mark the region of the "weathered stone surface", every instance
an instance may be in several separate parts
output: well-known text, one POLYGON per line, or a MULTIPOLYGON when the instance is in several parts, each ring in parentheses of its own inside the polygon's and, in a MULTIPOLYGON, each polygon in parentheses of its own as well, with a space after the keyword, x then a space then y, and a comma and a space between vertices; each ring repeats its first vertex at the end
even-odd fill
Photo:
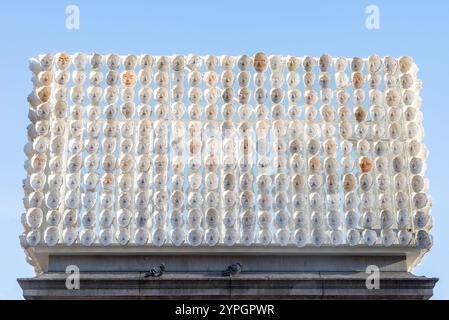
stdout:
POLYGON ((96 299, 239 299, 429 299, 432 295, 434 286, 438 279, 415 276, 409 272, 406 257, 399 255, 314 255, 267 255, 263 256, 238 254, 206 255, 197 254, 175 255, 166 254, 106 255, 62 255, 49 255, 48 271, 33 278, 18 279, 26 299, 77 299, 81 298, 96 299), (80 290, 67 290, 65 283, 68 275, 65 271, 67 266, 74 264, 80 268, 80 290), (370 290, 366 289, 367 266, 375 264, 380 269, 380 289, 370 290), (240 275, 233 277, 222 276, 222 272, 229 263, 242 262, 243 271, 240 275), (159 278, 144 278, 145 273, 150 267, 164 262, 167 271, 159 278))
POLYGON ((81 298, 96 299, 234 299, 429 299, 432 295, 434 286, 437 280, 433 278, 419 277, 407 272, 381 272, 380 289, 368 290, 365 285, 367 273, 361 272, 261 273, 244 273, 235 277, 224 277, 219 273, 198 274, 174 273, 167 273, 159 278, 144 278, 142 272, 126 273, 81 273, 80 290, 66 290, 65 283, 67 274, 59 272, 44 274, 35 278, 18 279, 26 299, 77 299, 81 298))

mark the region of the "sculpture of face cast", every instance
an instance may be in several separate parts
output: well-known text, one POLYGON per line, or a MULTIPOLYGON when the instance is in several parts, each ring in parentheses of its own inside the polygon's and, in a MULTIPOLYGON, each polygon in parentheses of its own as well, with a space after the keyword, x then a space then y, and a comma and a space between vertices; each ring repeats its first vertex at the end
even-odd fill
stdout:
POLYGON ((52 66, 54 57, 53 56, 53 55, 49 53, 44 55, 39 56, 41 68, 44 70, 50 70, 52 66))
POLYGON ((325 89, 329 87, 330 83, 330 79, 328 75, 326 74, 321 74, 319 78, 320 87, 323 89, 325 89))
POLYGON ((251 92, 247 87, 243 87, 239 89, 238 94, 238 99, 240 104, 247 104, 249 100, 251 92))
POLYGON ((408 56, 403 56, 399 58, 399 62, 398 62, 401 73, 406 73, 410 71, 410 70, 413 65, 413 60, 408 56))
POLYGON ((51 87, 49 86, 43 86, 41 87, 36 89, 36 94, 40 101, 44 103, 48 101, 50 99, 51 95, 51 87))
POLYGON ((413 196, 413 204, 415 208, 420 209, 425 208, 428 203, 429 202, 426 194, 424 193, 418 193, 413 196))
POLYGON ((361 239, 360 233, 359 231, 355 229, 352 229, 347 232, 347 242, 350 246, 354 246, 359 244, 361 239))
POLYGON ((387 230, 382 230, 381 233, 382 244, 387 247, 392 245, 392 244, 396 242, 396 235, 394 231, 390 229, 385 229, 387 230))
POLYGON ((188 55, 186 60, 186 66, 191 70, 197 70, 200 68, 202 61, 200 57, 196 55, 188 55))
POLYGON ((377 235, 376 231, 367 229, 365 230, 364 230, 362 234, 364 242, 369 246, 373 246, 377 241, 377 235))
POLYGON ((430 220, 430 216, 427 212, 423 211, 418 211, 414 214, 413 218, 413 222, 416 228, 421 229, 425 228, 428 224, 430 220))
POLYGON ((373 166, 373 164, 371 160, 367 157, 361 157, 359 160, 359 165, 361 172, 365 173, 370 172, 373 166))
POLYGON ((312 57, 308 56, 303 59, 302 64, 305 72, 313 72, 313 70, 315 66, 315 59, 312 57))
POLYGON ((171 66, 174 71, 180 71, 184 70, 184 69, 186 62, 184 56, 178 55, 172 59, 171 66))
POLYGON ((390 74, 394 74, 398 66, 398 63, 396 59, 390 56, 388 56, 384 58, 384 68, 386 72, 390 74))
POLYGON ((366 120, 366 117, 367 113, 365 108, 361 106, 360 106, 356 108, 354 112, 354 116, 356 120, 356 121, 361 122, 366 120))
POLYGON ((362 173, 359 178, 359 183, 360 187, 363 191, 367 192, 370 190, 373 183, 373 179, 371 175, 368 173, 362 173))
POLYGON ((197 246, 201 244, 202 243, 203 235, 202 231, 199 229, 191 229, 188 234, 188 240, 189 244, 193 246, 197 246))
POLYGON ((254 205, 254 193, 248 190, 246 190, 240 194, 240 204, 243 209, 245 209, 252 208, 254 205))
POLYGON ((227 228, 225 231, 224 238, 223 240, 225 245, 230 246, 234 245, 238 239, 238 235, 237 231, 233 228, 227 228))
POLYGON ((374 89, 380 85, 381 83, 381 76, 378 74, 369 74, 368 77, 368 81, 369 87, 370 89, 374 89))
POLYGON ((209 71, 205 73, 203 78, 205 83, 209 86, 212 87, 216 85, 217 85, 218 81, 218 76, 216 72, 214 71, 209 71))
POLYGON ((245 229, 249 229, 254 227, 256 222, 256 216, 253 210, 251 209, 247 209, 249 210, 245 210, 242 216, 242 222, 241 220, 242 225, 245 229))
POLYGON ((170 223, 173 228, 181 230, 180 228, 184 226, 184 219, 182 211, 173 211, 170 218, 170 223))
POLYGON ((356 211, 349 210, 345 215, 345 223, 348 228, 353 229, 357 228, 359 225, 359 220, 360 220, 359 216, 356 211))
POLYGON ((400 209, 403 209, 410 203, 408 195, 404 192, 402 191, 400 191, 395 194, 396 207, 400 209))
POLYGON ((281 229, 276 232, 276 239, 277 243, 281 245, 281 246, 285 246, 289 243, 291 235, 290 234, 289 230, 285 229, 281 229))
POLYGON ((306 204, 306 200, 303 194, 296 194, 293 196, 292 203, 295 210, 299 210, 304 208, 306 204))
POLYGON ((314 245, 316 246, 320 246, 327 241, 327 235, 319 228, 317 229, 313 229, 311 235, 312 240, 314 245))
POLYGON ((231 210, 225 212, 223 219, 223 224, 224 224, 226 228, 230 228, 234 227, 235 223, 237 220, 237 216, 234 211, 234 210, 231 209, 231 210))
POLYGON ((411 183, 413 191, 419 193, 417 192, 421 192, 424 188, 425 184, 424 179, 421 175, 414 175, 412 179, 412 183, 411 183))
MULTIPOLYGON (((408 106, 412 105, 415 100, 415 94, 413 90, 407 89, 404 93, 402 98, 405 105, 408 106)), ((406 109, 406 112, 410 112, 410 110, 408 110, 411 109, 410 107, 406 109)))
POLYGON ((375 89, 373 89, 369 91, 370 104, 375 105, 383 103, 384 99, 384 95, 382 91, 375 89))
POLYGON ((364 66, 364 62, 362 58, 356 57, 354 57, 351 62, 351 68, 353 72, 359 72, 363 71, 364 66))
POLYGON ((298 229, 304 228, 307 229, 309 222, 309 218, 307 214, 303 211, 299 211, 295 212, 293 219, 294 220, 295 228, 298 229))
POLYGON ((265 53, 261 52, 257 52, 254 57, 254 60, 253 65, 256 72, 262 72, 266 71, 268 64, 268 59, 265 53))
POLYGON ((408 73, 404 73, 400 78, 401 84, 403 89, 410 89, 413 85, 414 80, 413 79, 412 75, 408 73))
POLYGON ((234 66, 234 62, 235 64, 234 58, 230 56, 222 56, 220 57, 220 61, 221 67, 225 70, 231 70, 234 66))
POLYGON ((289 87, 294 87, 298 86, 300 81, 300 77, 299 77, 298 73, 294 72, 289 72, 287 76, 287 83, 289 87))
POLYGON ((38 208, 29 208, 26 215, 26 222, 29 227, 33 229, 38 229, 41 225, 43 221, 43 214, 42 209, 38 208))
POLYGON ((324 54, 320 56, 319 61, 319 67, 321 72, 329 72, 331 65, 332 61, 332 57, 328 54, 324 54))
POLYGON ((309 139, 307 143, 307 148, 308 152, 310 155, 314 155, 318 153, 320 149, 320 143, 318 140, 314 139, 309 139))
POLYGON ((267 92, 265 88, 262 88, 260 87, 256 89, 254 93, 254 98, 258 104, 262 104, 265 103, 267 96, 267 92))
POLYGON ((26 239, 27 244, 31 246, 35 246, 39 244, 41 241, 41 234, 39 230, 32 230, 27 234, 26 239))
POLYGON ((365 139, 357 142, 357 150, 358 154, 363 155, 370 153, 371 148, 370 144, 367 139, 366 141, 365 139))
POLYGON ((216 245, 218 243, 220 236, 218 230, 215 228, 211 228, 207 230, 206 231, 205 236, 205 240, 207 244, 207 245, 212 246, 216 245))
POLYGON ((377 55, 371 55, 368 59, 368 69, 370 73, 376 73, 379 71, 382 66, 382 62, 381 58, 377 55))
MULTIPOLYGON (((124 245, 125 245, 129 242, 130 238, 130 236, 129 232, 127 228, 120 228, 117 232, 116 236, 115 236, 119 244, 124 245)), ((155 239, 153 239, 153 243, 156 244, 154 240, 161 239, 159 238, 155 239)), ((158 237, 159 235, 155 236, 158 237)), ((158 230, 160 229, 155 229, 158 230)), ((155 232, 156 234, 156 231, 155 232)))
POLYGON ((234 226, 237 219, 237 216, 233 209, 231 209, 224 212, 223 223, 227 228, 232 227, 234 226))
POLYGON ((274 72, 280 72, 283 66, 282 62, 282 58, 279 56, 275 55, 271 55, 269 58, 270 69, 274 72))
POLYGON ((154 57, 148 54, 143 54, 145 55, 140 56, 139 62, 141 67, 144 69, 151 69, 154 63, 154 57))
POLYGON ((256 87, 263 87, 265 85, 266 79, 266 74, 264 73, 255 73, 253 77, 253 80, 256 87))
POLYGON ((125 70, 133 70, 135 68, 138 59, 136 55, 129 55, 124 59, 123 63, 125 70))
POLYGON ((216 69, 219 63, 219 58, 213 55, 208 55, 210 56, 207 56, 204 62, 204 64, 206 68, 207 71, 211 71, 216 69))
POLYGON ((59 69, 63 70, 67 69, 70 63, 71 57, 67 54, 62 52, 62 53, 57 54, 56 59, 56 65, 59 69))
POLYGON ((400 230, 398 233, 398 240, 400 245, 404 246, 408 246, 410 243, 412 239, 412 233, 405 230, 400 230))
POLYGON ((370 109, 370 112, 372 120, 378 122, 376 121, 381 121, 385 116, 385 109, 382 107, 377 105, 373 105, 370 109))
POLYGON ((354 190, 355 187, 357 182, 356 179, 353 174, 349 173, 343 176, 343 188, 345 192, 349 192, 353 190, 354 190))
POLYGON ((272 87, 275 88, 281 88, 284 82, 284 77, 282 73, 278 71, 273 71, 270 77, 270 82, 272 87))
POLYGON ((400 229, 404 229, 408 227, 410 222, 410 214, 406 209, 402 209, 398 211, 397 220, 398 228, 400 229))
POLYGON ((121 74, 121 78, 123 85, 125 85, 127 87, 131 87, 135 85, 136 81, 136 76, 133 70, 127 70, 121 74))
POLYGON ((309 196, 309 204, 312 209, 319 209, 322 207, 323 203, 323 199, 320 193, 316 192, 312 192, 309 196))
POLYGON ((54 227, 51 227, 47 228, 44 234, 44 238, 45 242, 48 246, 52 246, 56 245, 59 241, 59 232, 58 228, 53 226, 54 227))
POLYGON ((272 205, 272 200, 271 194, 265 192, 258 195, 257 200, 258 207, 263 210, 270 210, 270 209, 272 205))
POLYGON ((432 242, 433 242, 432 238, 428 233, 427 231, 423 230, 419 230, 417 233, 416 238, 417 246, 420 248, 424 249, 428 249, 432 246, 432 242))
POLYGON ((307 106, 308 105, 313 105, 317 102, 318 98, 317 93, 315 91, 311 90, 307 90, 304 95, 304 100, 307 106))
POLYGON ((296 71, 299 67, 300 66, 300 62, 299 58, 292 56, 288 56, 287 59, 287 63, 286 61, 287 68, 289 72, 296 72, 296 71))
POLYGON ((101 55, 97 53, 93 53, 91 57, 90 58, 90 62, 92 69, 99 69, 101 67, 102 61, 102 57, 101 55))
POLYGON ((222 98, 225 103, 229 103, 233 101, 234 92, 232 88, 226 88, 226 89, 222 91, 222 98))
POLYGON ((308 243, 309 239, 307 231, 307 229, 298 229, 297 231, 296 229, 294 236, 295 242, 298 247, 303 247, 308 243))
POLYGON ((173 100, 177 102, 181 101, 184 95, 184 90, 182 86, 175 86, 172 90, 172 96, 173 100))
POLYGON ((387 105, 391 107, 395 107, 399 105, 401 98, 399 93, 394 89, 388 89, 386 93, 386 99, 387 105))
POLYGON ((267 229, 262 229, 259 234, 258 239, 259 243, 265 246, 269 245, 270 244, 272 240, 272 236, 270 231, 267 229))
MULTIPOLYGON (((188 213, 188 220, 189 226, 193 228, 197 228, 200 226, 202 217, 201 212, 197 209, 190 209, 188 213)), ((172 215, 172 225, 175 226, 182 226, 182 214, 178 213, 177 212, 175 216, 175 211, 172 215), (179 221, 175 223, 174 224, 175 221, 179 221), (178 216, 179 214, 179 218, 177 218, 178 216)))
POLYGON ((149 233, 148 230, 141 228, 140 228, 136 230, 134 236, 134 242, 139 245, 145 245, 148 241, 149 237, 149 233))
POLYGON ((237 64, 238 68, 242 71, 246 71, 249 70, 251 63, 251 59, 248 55, 244 54, 244 55, 239 56, 237 60, 237 64))
POLYGON ((353 72, 352 77, 352 82, 354 89, 359 89, 363 87, 364 81, 364 77, 363 73, 359 72, 353 72))
POLYGON ((292 184, 293 192, 297 192, 295 193, 301 192, 303 191, 305 184, 305 177, 301 175, 294 175, 292 179, 292 184))
POLYGON ((87 55, 83 53, 79 52, 73 55, 73 63, 76 69, 79 70, 84 70, 85 68, 85 66, 88 60, 87 55))
POLYGON ((38 77, 39 85, 42 86, 50 86, 53 79, 53 72, 51 71, 41 71, 40 73, 39 71, 38 77))
POLYGON ((345 89, 349 84, 349 80, 347 75, 343 72, 337 72, 335 75, 335 79, 336 85, 338 89, 345 89))
POLYGON ((238 73, 238 78, 237 76, 239 86, 242 87, 247 87, 249 84, 251 77, 250 79, 250 75, 249 71, 242 71, 238 73))

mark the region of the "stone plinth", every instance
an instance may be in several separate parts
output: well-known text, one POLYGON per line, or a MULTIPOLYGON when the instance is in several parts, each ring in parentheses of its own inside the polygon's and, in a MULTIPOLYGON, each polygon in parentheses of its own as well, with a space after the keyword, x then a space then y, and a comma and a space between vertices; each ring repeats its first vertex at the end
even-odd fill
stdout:
POLYGON ((85 247, 71 248, 58 247, 48 248, 34 248, 35 257, 43 271, 34 278, 18 279, 26 299, 102 299, 106 298, 125 299, 287 299, 427 299, 432 296, 434 286, 438 279, 414 276, 410 271, 424 252, 414 249, 406 251, 402 248, 372 248, 356 247, 348 249, 328 248, 297 248, 293 247, 277 248, 255 247, 251 248, 241 247, 231 248, 221 247, 212 249, 204 248, 149 248, 135 247, 127 248, 126 253, 120 248, 85 247), (66 267, 74 264, 80 269, 80 290, 66 290, 66 267), (380 269, 380 289, 366 289, 366 268, 372 264, 380 269), (239 276, 223 277, 220 272, 233 262, 241 262, 244 270, 239 276), (167 270, 161 278, 144 278, 145 270, 164 262, 167 270))

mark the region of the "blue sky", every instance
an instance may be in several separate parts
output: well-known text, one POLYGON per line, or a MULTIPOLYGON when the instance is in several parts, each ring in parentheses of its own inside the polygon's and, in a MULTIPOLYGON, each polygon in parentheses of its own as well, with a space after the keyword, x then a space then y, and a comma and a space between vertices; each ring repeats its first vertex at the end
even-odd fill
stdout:
POLYGON ((18 239, 21 230, 20 215, 23 210, 21 180, 25 177, 23 147, 26 140, 27 112, 26 96, 31 89, 30 74, 27 68, 28 58, 44 52, 65 51, 71 53, 78 51, 99 52, 170 54, 176 53, 219 54, 232 54, 251 53, 261 50, 271 54, 318 55, 326 52, 334 56, 367 56, 374 53, 381 55, 412 55, 420 68, 419 75, 425 85, 422 93, 426 132, 425 141, 430 151, 427 175, 430 179, 433 202, 434 235, 435 245, 414 273, 418 275, 435 276, 441 278, 435 289, 434 298, 449 299, 449 271, 448 267, 449 223, 449 144, 446 136, 449 130, 448 84, 449 58, 449 1, 325 1, 234 1, 119 1, 25 1, 15 0, 2 3, 0 11, 0 38, 2 42, 0 56, 1 114, 0 137, 3 150, 0 160, 0 250, 3 260, 0 264, 0 299, 21 299, 21 291, 15 279, 33 275, 32 268, 26 264, 18 239), (70 3, 80 7, 80 30, 68 30, 65 26, 65 9, 70 3), (367 30, 365 8, 371 4, 380 7, 380 30, 367 30))

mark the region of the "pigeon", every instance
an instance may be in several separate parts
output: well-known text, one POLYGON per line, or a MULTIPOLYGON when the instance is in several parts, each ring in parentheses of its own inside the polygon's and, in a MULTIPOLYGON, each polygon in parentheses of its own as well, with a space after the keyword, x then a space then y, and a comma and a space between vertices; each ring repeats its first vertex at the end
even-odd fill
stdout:
POLYGON ((241 263, 237 262, 236 263, 229 265, 225 271, 223 271, 223 276, 235 276, 241 273, 242 269, 242 267, 241 263))
POLYGON ((152 277, 158 277, 162 276, 162 275, 165 271, 165 266, 163 263, 158 266, 154 267, 153 267, 147 272, 146 272, 144 276, 145 278, 152 277))

